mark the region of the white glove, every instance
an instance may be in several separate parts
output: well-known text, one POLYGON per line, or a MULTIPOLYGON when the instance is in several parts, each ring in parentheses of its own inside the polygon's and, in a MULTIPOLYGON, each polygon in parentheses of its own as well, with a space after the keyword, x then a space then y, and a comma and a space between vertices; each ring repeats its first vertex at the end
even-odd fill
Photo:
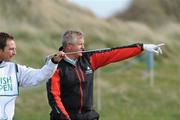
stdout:
POLYGON ((157 54, 162 54, 161 46, 166 45, 163 43, 161 44, 156 45, 152 44, 143 44, 143 49, 147 51, 156 53, 157 54))

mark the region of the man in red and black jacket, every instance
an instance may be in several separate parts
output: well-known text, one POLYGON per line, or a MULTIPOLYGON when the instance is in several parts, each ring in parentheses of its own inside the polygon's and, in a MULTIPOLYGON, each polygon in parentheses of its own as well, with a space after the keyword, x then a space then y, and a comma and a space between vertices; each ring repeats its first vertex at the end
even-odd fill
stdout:
POLYGON ((47 83, 47 90, 49 103, 52 109, 50 116, 50 120, 99 120, 99 114, 93 110, 93 79, 95 70, 108 64, 116 62, 127 59, 131 57, 139 55, 144 49, 152 52, 161 53, 160 45, 146 44, 135 44, 127 46, 122 47, 118 47, 105 50, 100 50, 87 52, 83 52, 84 48, 84 40, 83 33, 80 31, 67 30, 62 36, 62 43, 63 47, 59 50, 65 52, 65 58, 59 62, 57 69, 55 73, 47 83))

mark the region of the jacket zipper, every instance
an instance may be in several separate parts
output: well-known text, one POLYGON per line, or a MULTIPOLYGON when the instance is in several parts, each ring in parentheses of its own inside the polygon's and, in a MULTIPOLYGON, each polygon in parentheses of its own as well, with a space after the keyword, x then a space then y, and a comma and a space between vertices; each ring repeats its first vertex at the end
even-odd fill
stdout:
POLYGON ((83 83, 84 78, 82 70, 77 68, 76 66, 75 69, 77 75, 80 82, 80 107, 78 113, 81 113, 82 112, 83 104, 83 88, 81 87, 83 87, 82 83, 83 83))

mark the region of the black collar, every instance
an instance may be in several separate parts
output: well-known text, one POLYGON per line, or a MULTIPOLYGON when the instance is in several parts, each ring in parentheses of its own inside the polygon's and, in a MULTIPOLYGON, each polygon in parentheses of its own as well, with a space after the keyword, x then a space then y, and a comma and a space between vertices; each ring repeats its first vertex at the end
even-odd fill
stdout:
POLYGON ((3 61, 0 61, 0 65, 2 62, 3 61))

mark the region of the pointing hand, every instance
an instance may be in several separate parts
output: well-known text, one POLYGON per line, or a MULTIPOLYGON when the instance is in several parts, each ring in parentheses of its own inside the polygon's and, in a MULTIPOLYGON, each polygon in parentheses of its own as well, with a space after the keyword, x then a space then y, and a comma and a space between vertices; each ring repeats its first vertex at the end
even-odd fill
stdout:
POLYGON ((153 44, 143 44, 143 49, 150 52, 153 52, 159 55, 160 54, 162 54, 161 46, 165 45, 166 44, 162 43, 157 45, 153 44))

